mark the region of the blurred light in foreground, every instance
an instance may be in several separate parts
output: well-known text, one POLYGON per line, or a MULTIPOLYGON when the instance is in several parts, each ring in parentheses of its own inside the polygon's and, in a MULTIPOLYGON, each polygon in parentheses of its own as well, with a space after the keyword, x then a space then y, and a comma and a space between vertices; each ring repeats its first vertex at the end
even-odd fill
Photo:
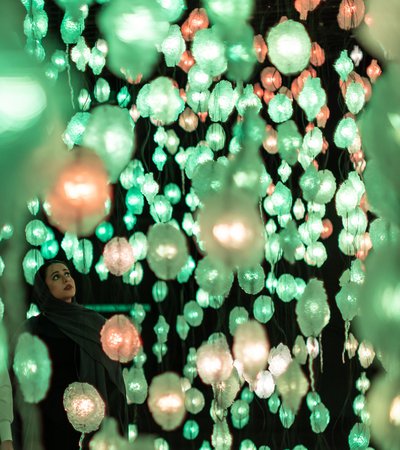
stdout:
POLYGON ((20 336, 17 343, 14 359, 13 368, 19 383, 25 401, 29 403, 37 403, 44 399, 47 393, 49 386, 52 369, 47 347, 41 339, 28 333, 24 332, 20 336))
POLYGON ((152 382, 149 389, 148 404, 151 413, 155 422, 161 426, 164 430, 169 431, 175 429, 182 423, 185 413, 185 396, 182 390, 180 378, 174 373, 170 372, 166 372, 153 378, 152 382))
POLYGON ((80 151, 75 160, 64 167, 59 174, 53 186, 48 193, 46 200, 49 205, 50 210, 49 221, 63 232, 70 231, 82 236, 91 234, 100 221, 104 219, 107 213, 106 204, 111 199, 111 191, 108 182, 108 177, 100 158, 93 153, 80 151))

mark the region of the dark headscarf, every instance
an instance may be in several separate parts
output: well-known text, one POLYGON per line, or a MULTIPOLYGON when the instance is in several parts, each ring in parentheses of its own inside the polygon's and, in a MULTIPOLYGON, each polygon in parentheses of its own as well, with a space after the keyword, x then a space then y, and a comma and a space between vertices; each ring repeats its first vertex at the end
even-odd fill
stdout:
POLYGON ((70 303, 54 298, 51 294, 45 281, 47 268, 53 264, 59 263, 68 267, 65 262, 56 260, 49 260, 39 269, 35 276, 33 290, 33 298, 42 314, 49 320, 56 325, 59 330, 77 344, 80 350, 80 367, 79 371, 81 380, 92 384, 99 392, 105 401, 110 413, 116 412, 123 432, 126 432, 128 423, 125 386, 122 375, 120 364, 110 359, 103 351, 100 341, 100 332, 105 322, 105 318, 99 314, 78 304, 75 299, 70 303), (112 405, 105 373, 121 394, 119 404, 112 405))

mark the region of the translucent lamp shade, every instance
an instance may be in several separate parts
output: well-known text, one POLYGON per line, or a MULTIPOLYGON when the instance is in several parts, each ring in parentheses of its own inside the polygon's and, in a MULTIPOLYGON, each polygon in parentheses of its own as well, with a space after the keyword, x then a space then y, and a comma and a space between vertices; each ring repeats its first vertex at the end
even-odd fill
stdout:
POLYGON ((104 219, 107 214, 107 204, 110 200, 111 196, 111 191, 108 182, 108 177, 103 165, 99 157, 89 151, 85 151, 80 153, 79 157, 64 167, 58 175, 54 184, 48 193, 46 200, 49 206, 49 221, 63 232, 70 231, 82 236, 91 234, 100 221, 104 219))
POLYGON ((286 75, 298 73, 308 65, 311 53, 311 40, 305 28, 301 23, 291 20, 286 20, 273 27, 269 32, 267 36, 268 55, 271 61, 280 72, 286 75))
POLYGON ((228 267, 243 266, 247 268, 258 264, 262 258, 264 235, 260 218, 257 208, 248 196, 239 191, 225 190, 204 200, 204 205, 199 214, 200 236, 210 257, 223 261, 228 267))
POLYGON ((48 391, 52 369, 47 347, 42 340, 38 337, 25 332, 21 334, 18 340, 15 352, 13 367, 16 376, 24 398, 27 403, 37 403, 44 399, 48 391))
POLYGON ((67 413, 68 419, 73 427, 79 432, 86 433, 97 430, 104 417, 105 411, 105 405, 97 390, 92 385, 85 383, 74 382, 67 387, 63 396, 63 402, 64 408, 67 413))
POLYGON ((248 377, 254 380, 259 372, 265 369, 268 359, 269 349, 270 347, 266 332, 263 326, 255 320, 249 320, 249 321, 239 325, 236 330, 234 336, 233 352, 234 356, 242 365, 244 373, 248 375, 248 377))
POLYGON ((164 372, 164 373, 153 378, 152 382, 149 389, 148 404, 151 413, 156 423, 161 426, 162 429, 169 431, 178 427, 183 421, 185 414, 185 396, 182 390, 181 381, 177 374, 170 372, 164 372))
POLYGON ((200 346, 197 352, 197 359, 196 364, 199 375, 203 382, 207 384, 214 384, 222 382, 229 378, 233 368, 233 360, 229 348, 220 341, 209 343, 207 343, 200 346))
POLYGON ((126 238, 120 237, 115 237, 106 244, 103 253, 104 263, 108 270, 113 274, 119 276, 123 274, 129 270, 133 265, 135 261, 133 248, 132 247, 126 238))
POLYGON ((104 352, 113 360, 123 362, 131 361, 138 352, 142 345, 140 336, 136 328, 130 320, 123 315, 115 315, 106 321, 101 331, 101 342, 104 352))

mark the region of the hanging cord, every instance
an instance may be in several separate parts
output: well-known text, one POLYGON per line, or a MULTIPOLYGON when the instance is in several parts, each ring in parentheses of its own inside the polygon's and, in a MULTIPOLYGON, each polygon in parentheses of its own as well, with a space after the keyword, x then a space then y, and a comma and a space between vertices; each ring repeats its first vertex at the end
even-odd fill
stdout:
POLYGON ((322 337, 322 331, 319 336, 320 355, 320 365, 321 373, 323 373, 323 354, 322 337))
POLYGON ((71 66, 69 62, 69 44, 66 44, 67 67, 67 71, 68 83, 70 91, 70 96, 72 107, 74 111, 76 110, 74 98, 74 91, 72 83, 71 72, 71 66))
POLYGON ((83 448, 83 442, 85 437, 85 433, 83 431, 82 433, 79 440, 79 450, 82 450, 83 448))
POLYGON ((311 388, 314 393, 315 391, 315 379, 313 365, 313 359, 310 354, 309 357, 309 370, 310 376, 311 388))
POLYGON ((345 362, 345 357, 346 345, 348 341, 349 336, 350 322, 351 321, 346 320, 345 323, 345 339, 343 347, 342 358, 343 365, 345 362))
POLYGON ((186 194, 185 187, 185 174, 183 169, 179 172, 181 172, 181 186, 182 194, 184 195, 186 194))

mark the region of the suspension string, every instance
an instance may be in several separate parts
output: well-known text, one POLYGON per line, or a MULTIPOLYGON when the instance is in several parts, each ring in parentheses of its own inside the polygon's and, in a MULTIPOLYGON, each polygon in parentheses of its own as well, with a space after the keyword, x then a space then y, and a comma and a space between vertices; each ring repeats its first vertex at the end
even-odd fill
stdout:
POLYGON ((83 443, 85 435, 85 434, 83 431, 82 433, 79 440, 79 450, 82 450, 83 448, 83 443))
POLYGON ((312 391, 315 392, 315 381, 313 365, 313 360, 311 356, 309 354, 309 371, 310 375, 311 387, 312 391))
POLYGON ((320 365, 321 373, 323 373, 323 354, 322 337, 322 331, 319 336, 320 355, 320 365))

